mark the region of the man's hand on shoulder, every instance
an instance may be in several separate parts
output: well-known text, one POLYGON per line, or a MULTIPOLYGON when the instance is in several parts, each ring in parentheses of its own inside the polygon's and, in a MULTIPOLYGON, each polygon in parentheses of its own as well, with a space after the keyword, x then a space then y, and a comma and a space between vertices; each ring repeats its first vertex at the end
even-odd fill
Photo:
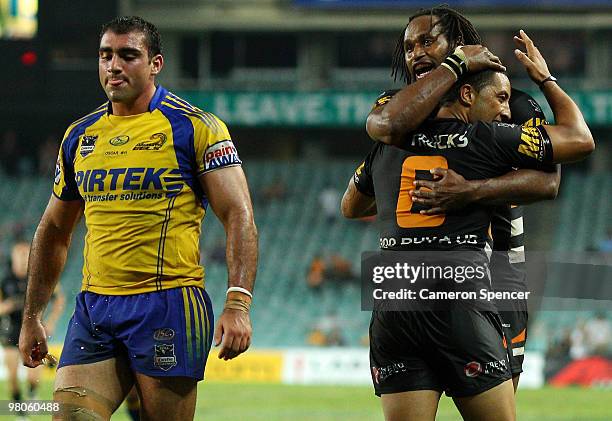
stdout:
POLYGON ((415 189, 410 192, 413 202, 430 207, 429 209, 420 212, 424 215, 432 215, 445 213, 463 208, 464 207, 475 200, 474 194, 477 190, 478 186, 477 182, 465 180, 465 178, 451 169, 439 168, 430 169, 435 181, 423 180, 416 180, 414 183, 415 189))

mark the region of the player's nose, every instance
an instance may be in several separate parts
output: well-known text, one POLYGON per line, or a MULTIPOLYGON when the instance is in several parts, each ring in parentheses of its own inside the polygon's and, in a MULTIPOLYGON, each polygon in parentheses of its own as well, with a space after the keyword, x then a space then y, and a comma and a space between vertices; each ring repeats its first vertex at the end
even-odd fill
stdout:
POLYGON ((500 114, 501 120, 504 122, 509 122, 511 118, 511 113, 510 109, 509 104, 503 106, 500 114))
POLYGON ((420 42, 416 42, 413 48, 413 55, 412 53, 413 62, 417 62, 420 59, 426 55, 425 48, 422 46, 420 42))
POLYGON ((108 71, 115 74, 121 72, 121 69, 119 57, 117 55, 113 55, 112 59, 110 61, 109 59, 107 70, 108 71))
POLYGON ((501 121, 504 122, 509 122, 511 118, 511 114, 509 110, 503 110, 500 114, 501 121))

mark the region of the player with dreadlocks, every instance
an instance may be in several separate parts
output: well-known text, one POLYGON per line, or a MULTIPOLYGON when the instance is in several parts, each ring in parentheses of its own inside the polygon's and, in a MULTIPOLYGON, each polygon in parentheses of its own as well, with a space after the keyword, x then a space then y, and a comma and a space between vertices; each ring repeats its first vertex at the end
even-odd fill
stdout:
MULTIPOLYGON (((474 26, 461 14, 445 6, 422 10, 411 16, 397 43, 392 65, 392 76, 407 83, 404 89, 384 92, 378 99, 367 120, 367 132, 373 139, 392 145, 401 146, 406 135, 420 126, 438 107, 439 102, 461 75, 487 69, 504 70, 498 58, 481 45, 482 41, 474 26)), ((494 205, 492 219, 493 249, 502 252, 493 254, 491 262, 493 285, 496 289, 526 289, 523 237, 522 209, 509 204, 524 204, 556 197, 560 179, 558 171, 517 170, 497 178, 466 181, 462 176, 449 169, 433 168, 431 180, 415 180, 415 190, 410 192, 413 203, 421 205, 421 214, 432 215, 455 211, 471 203, 494 205)), ((512 302, 512 310, 500 312, 507 341, 510 364, 515 390, 522 367, 527 322, 527 304, 523 301, 512 302)), ((546 120, 539 106, 529 95, 513 89, 510 100, 511 122, 523 125, 537 125, 546 120)), ((357 194, 355 187, 350 185, 347 193, 357 194)))

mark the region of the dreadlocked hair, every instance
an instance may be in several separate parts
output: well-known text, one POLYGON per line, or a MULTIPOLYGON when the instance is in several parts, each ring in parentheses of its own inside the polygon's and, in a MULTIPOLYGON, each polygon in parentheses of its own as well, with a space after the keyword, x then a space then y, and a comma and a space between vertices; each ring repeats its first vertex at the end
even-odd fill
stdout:
POLYGON ((442 5, 427 9, 422 9, 410 17, 408 23, 404 28, 397 40, 393 56, 391 70, 391 75, 396 82, 398 78, 408 84, 413 82, 410 78, 407 66, 405 61, 404 40, 405 33, 411 21, 417 17, 429 15, 433 21, 434 16, 440 19, 436 25, 440 25, 442 33, 445 34, 450 44, 449 53, 453 51, 457 46, 462 45, 482 44, 482 40, 476 29, 468 19, 460 13, 450 8, 446 5, 442 5))

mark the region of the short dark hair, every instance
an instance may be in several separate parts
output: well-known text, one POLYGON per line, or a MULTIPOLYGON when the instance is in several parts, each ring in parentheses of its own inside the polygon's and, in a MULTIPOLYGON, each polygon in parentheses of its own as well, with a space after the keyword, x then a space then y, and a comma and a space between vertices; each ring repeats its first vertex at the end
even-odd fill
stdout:
POLYGON ((162 46, 161 37, 155 25, 137 16, 123 16, 121 17, 117 17, 111 21, 103 25, 100 34, 100 41, 106 32, 110 31, 116 34, 125 34, 133 32, 142 32, 145 36, 149 58, 152 59, 155 55, 162 54, 162 46))
POLYGON ((506 73, 493 70, 484 70, 479 72, 464 75, 456 81, 446 94, 441 98, 440 103, 441 106, 457 101, 460 96, 460 87, 466 84, 471 85, 478 93, 484 88, 494 83, 494 76, 499 73, 504 74, 506 73))
POLYGON ((405 60, 404 41, 405 33, 411 21, 417 17, 429 15, 433 21, 434 16, 439 18, 437 25, 441 25, 441 31, 447 38, 450 44, 449 53, 453 51, 457 46, 462 45, 482 44, 482 39, 473 25, 467 18, 457 11, 444 5, 440 5, 435 7, 421 10, 409 17, 408 23, 404 28, 397 41, 391 67, 391 75, 395 81, 399 78, 407 83, 412 83, 405 60))

